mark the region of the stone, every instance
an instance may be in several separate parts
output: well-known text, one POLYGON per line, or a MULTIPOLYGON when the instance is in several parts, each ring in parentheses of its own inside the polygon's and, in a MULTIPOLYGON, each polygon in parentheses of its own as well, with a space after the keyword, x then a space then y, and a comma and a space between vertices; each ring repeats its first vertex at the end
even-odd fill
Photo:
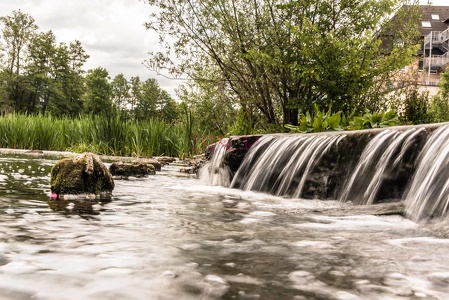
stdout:
POLYGON ((110 194, 115 186, 112 176, 108 169, 99 158, 99 157, 92 153, 84 153, 72 158, 66 158, 59 161, 52 167, 50 177, 50 184, 52 194, 59 198, 64 195, 70 195, 93 194, 98 195, 107 193, 110 194))
POLYGON ((138 162, 141 163, 149 164, 153 165, 156 171, 161 171, 162 164, 156 159, 144 159, 146 160, 142 160, 138 162))
POLYGON ((189 167, 183 168, 180 169, 180 172, 189 174, 193 174, 198 176, 198 174, 201 169, 207 161, 205 157, 205 155, 197 155, 190 158, 185 161, 188 163, 189 167))
POLYGON ((175 161, 176 161, 176 158, 167 156, 159 156, 161 157, 156 157, 156 160, 163 165, 166 165, 175 161))
POLYGON ((206 147, 204 155, 206 160, 210 160, 212 157, 218 142, 211 144, 206 147))
POLYGON ((227 165, 233 174, 237 171, 241 164, 246 154, 249 150, 259 139, 262 135, 249 135, 245 136, 236 136, 230 137, 227 146, 226 144, 227 149, 223 161, 224 165, 227 165))
POLYGON ((149 175, 154 175, 156 174, 154 165, 147 163, 138 163, 140 162, 131 163, 115 162, 110 165, 109 170, 112 176, 125 177, 131 177, 129 176, 138 177, 145 177, 149 175))

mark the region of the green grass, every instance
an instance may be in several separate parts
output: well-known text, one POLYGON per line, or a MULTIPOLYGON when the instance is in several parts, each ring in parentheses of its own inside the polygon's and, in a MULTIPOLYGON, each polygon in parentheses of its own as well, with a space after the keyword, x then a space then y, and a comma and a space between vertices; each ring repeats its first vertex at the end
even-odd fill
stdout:
POLYGON ((125 120, 117 116, 106 117, 102 116, 84 116, 73 119, 65 118, 57 118, 47 115, 8 114, 0 117, 0 147, 3 148, 84 152, 88 151, 104 155, 135 156, 149 157, 159 155, 163 155, 183 157, 193 154, 191 146, 192 130, 190 120, 174 125, 155 119, 150 119, 143 121, 135 121, 125 120))

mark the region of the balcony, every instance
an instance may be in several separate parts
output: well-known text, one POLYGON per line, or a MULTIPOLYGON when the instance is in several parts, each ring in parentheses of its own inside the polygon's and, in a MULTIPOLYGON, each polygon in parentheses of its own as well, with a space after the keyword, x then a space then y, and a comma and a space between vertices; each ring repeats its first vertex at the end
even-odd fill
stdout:
POLYGON ((444 31, 440 32, 441 31, 433 31, 425 37, 424 38, 424 46, 427 47, 431 45, 435 47, 439 47, 441 45, 445 45, 443 46, 448 47, 449 35, 449 28, 444 31))
POLYGON ((445 70, 449 63, 449 52, 444 53, 446 54, 440 55, 435 55, 431 57, 425 57, 424 60, 423 69, 426 70, 429 68, 429 63, 430 65, 430 69, 434 70, 436 69, 440 69, 445 70))

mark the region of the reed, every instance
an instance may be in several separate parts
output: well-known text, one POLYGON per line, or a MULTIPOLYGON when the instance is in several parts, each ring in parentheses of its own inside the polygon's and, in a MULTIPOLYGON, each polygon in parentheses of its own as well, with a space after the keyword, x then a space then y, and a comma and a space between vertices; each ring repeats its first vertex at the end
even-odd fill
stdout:
POLYGON ((31 149, 82 152, 87 151, 105 155, 136 156, 148 156, 165 155, 183 157, 193 154, 191 147, 192 143, 191 138, 192 127, 191 120, 187 118, 188 123, 181 122, 177 124, 167 124, 160 120, 152 119, 141 121, 126 120, 120 116, 80 116, 76 118, 57 118, 47 115, 8 114, 0 117, 0 148, 31 149))

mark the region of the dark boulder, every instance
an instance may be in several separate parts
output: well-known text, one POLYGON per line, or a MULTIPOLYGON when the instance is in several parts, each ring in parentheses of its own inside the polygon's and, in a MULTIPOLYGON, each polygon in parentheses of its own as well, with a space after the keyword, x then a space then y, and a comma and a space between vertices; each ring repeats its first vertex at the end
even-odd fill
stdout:
POLYGON ((71 194, 69 195, 93 194, 98 195, 106 193, 110 194, 115 186, 112 176, 108 169, 99 158, 99 157, 91 153, 84 153, 80 155, 72 158, 62 159, 55 164, 51 170, 50 183, 52 194, 58 196, 71 194))
POLYGON ((261 136, 259 135, 249 135, 247 136, 238 136, 230 137, 226 146, 227 149, 223 159, 223 164, 229 167, 233 175, 237 171, 250 148, 258 141, 261 136))
POLYGON ((110 173, 115 177, 124 177, 126 178, 131 176, 136 177, 145 177, 149 175, 153 175, 156 173, 153 164, 135 162, 137 163, 129 163, 117 162, 111 164, 109 168, 110 173))

